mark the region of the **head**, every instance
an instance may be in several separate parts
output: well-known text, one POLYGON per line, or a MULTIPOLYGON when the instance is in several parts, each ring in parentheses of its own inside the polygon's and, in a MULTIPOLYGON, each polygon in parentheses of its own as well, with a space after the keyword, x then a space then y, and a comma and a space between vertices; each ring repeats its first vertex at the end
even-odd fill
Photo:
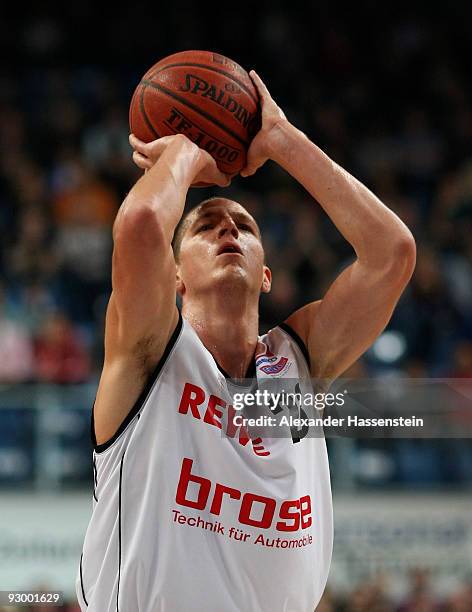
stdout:
POLYGON ((252 295, 258 299, 261 292, 269 292, 271 284, 271 272, 265 264, 263 247, 259 227, 254 219, 243 206, 236 202, 224 198, 216 197, 202 202, 183 217, 175 233, 173 244, 174 254, 177 265, 177 290, 184 300, 190 296, 194 297, 216 291, 221 292, 223 296, 236 295, 252 295))

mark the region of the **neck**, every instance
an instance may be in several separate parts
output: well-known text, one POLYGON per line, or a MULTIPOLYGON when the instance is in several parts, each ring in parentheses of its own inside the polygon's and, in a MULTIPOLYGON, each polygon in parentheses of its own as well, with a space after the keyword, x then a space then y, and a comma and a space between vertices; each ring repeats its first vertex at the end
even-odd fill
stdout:
POLYGON ((204 299, 191 298, 187 296, 183 299, 182 314, 186 320, 191 324, 206 348, 210 351, 217 362, 232 378, 244 378, 247 371, 254 357, 258 335, 258 296, 251 299, 247 296, 226 295, 222 296, 220 291, 218 294, 205 294, 204 299))

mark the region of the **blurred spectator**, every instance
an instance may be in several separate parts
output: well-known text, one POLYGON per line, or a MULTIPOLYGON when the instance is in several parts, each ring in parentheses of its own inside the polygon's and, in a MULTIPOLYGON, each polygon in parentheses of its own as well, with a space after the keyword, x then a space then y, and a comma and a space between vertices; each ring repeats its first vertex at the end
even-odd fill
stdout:
POLYGON ((72 318, 77 321, 92 321, 94 317, 94 305, 100 295, 108 290, 110 282, 111 227, 119 205, 118 200, 113 190, 101 180, 75 155, 69 155, 56 166, 53 176, 55 191, 53 206, 53 219, 56 225, 56 248, 61 264, 60 281, 66 309, 72 318))
POLYGON ((326 588, 320 601, 316 608, 316 612, 335 612, 336 608, 335 607, 335 601, 330 589, 326 588))
MULTIPOLYGON (((302 12, 294 2, 268 8, 262 3, 251 4, 249 31, 242 10, 226 14, 183 0, 177 13, 172 5, 159 5, 159 20, 143 19, 132 45, 123 45, 137 8, 131 4, 118 9, 105 28, 96 17, 96 5, 84 2, 70 14, 41 15, 41 8, 25 19, 21 5, 11 7, 12 22, 4 18, 0 43, 8 62, 0 76, 0 179, 0 384, 39 381, 66 384, 85 381, 99 372, 103 357, 104 310, 111 288, 112 224, 120 202, 141 172, 131 163, 126 115, 133 90, 148 65, 170 53, 184 49, 214 47, 249 68, 255 66, 290 119, 331 156, 364 182, 410 226, 418 245, 418 264, 413 278, 397 307, 389 327, 406 340, 406 352, 391 368, 399 376, 424 378, 444 375, 466 385, 472 375, 472 115, 470 10, 430 3, 426 16, 384 5, 382 25, 372 27, 372 3, 357 4, 354 11, 345 11, 335 4, 306 3, 302 12), (232 23, 230 28, 213 27, 217 21, 232 23), (241 31, 251 32, 241 45, 241 31)), ((274 273, 272 293, 261 297, 260 326, 263 332, 309 300, 320 299, 341 269, 355 256, 318 205, 285 173, 270 162, 248 182, 236 178, 227 193, 249 207, 260 223, 268 263, 274 273)), ((397 466, 395 483, 416 487, 472 483, 472 445, 470 440, 356 440, 344 470, 360 462, 363 453, 375 450, 380 458, 397 466)), ((426 572, 412 571, 410 592, 399 608, 388 598, 388 590, 380 579, 367 579, 346 597, 327 590, 316 611, 323 612, 472 612, 472 584, 464 585, 444 601, 434 596, 426 572)), ((361 359, 344 378, 377 376, 379 372, 368 359, 361 359)), ((189 205, 214 193, 195 189, 189 192, 189 205)), ((470 425, 470 401, 459 416, 470 425)), ((76 602, 69 602, 62 610, 79 611, 76 602)), ((378 482, 391 484, 391 475, 378 482)))
POLYGON ((456 347, 454 355, 454 365, 451 373, 451 377, 456 378, 472 378, 472 341, 464 341, 459 343, 456 347))
POLYGON ((34 370, 34 360, 32 338, 26 326, 20 321, 15 321, 12 316, 12 310, 5 289, 0 285, 0 382, 7 383, 15 383, 28 381, 32 378, 34 370))
POLYGON ((136 180, 139 171, 129 163, 131 150, 128 139, 128 120, 126 116, 126 108, 120 103, 116 103, 108 109, 102 121, 85 130, 82 142, 83 156, 89 166, 96 169, 118 193, 123 194, 129 190, 129 186, 136 180))
MULTIPOLYGON (((141 23, 145 29, 129 49, 121 44, 133 15, 131 6, 123 6, 104 30, 93 16, 93 3, 84 3, 74 15, 37 13, 26 20, 18 14, 12 36, 5 19, 1 43, 12 64, 0 74, 0 144, 7 153, 0 159, 0 277, 4 286, 0 318, 0 373, 2 380, 83 380, 100 372, 103 356, 104 313, 111 288, 112 225, 119 205, 140 172, 130 160, 127 113, 132 93, 145 70, 155 61, 182 48, 204 48, 208 42, 246 67, 256 66, 288 117, 338 162, 373 189, 412 229, 419 249, 415 275, 401 299, 388 326, 406 346, 396 363, 381 365, 366 357, 366 377, 392 371, 398 376, 470 378, 472 327, 472 100, 468 59, 471 49, 469 12, 443 10, 436 4, 423 16, 408 10, 402 15, 386 6, 382 27, 370 27, 371 7, 359 5, 351 15, 332 5, 306 4, 302 13, 295 6, 251 7, 251 34, 242 46, 239 34, 246 26, 243 11, 230 13, 234 31, 212 27, 222 17, 182 0, 189 19, 184 23, 170 6, 162 6, 159 24, 150 19, 141 23), (58 362, 65 353, 69 364, 61 368, 58 362)), ((248 205, 261 225, 267 260, 274 273, 272 293, 261 297, 260 326, 262 333, 309 300, 320 299, 340 271, 356 256, 316 202, 274 163, 269 163, 250 180, 234 179, 230 189, 219 192, 248 205)), ((401 451, 387 440, 381 452, 392 459, 402 453, 398 482, 429 482, 446 477, 435 466, 444 464, 445 444, 410 445, 410 452, 401 451)), ((215 191, 191 189, 188 207, 215 191)), ((360 439, 354 452, 361 453, 366 444, 360 439)), ((461 478, 470 479, 466 459, 461 478)), ((470 456, 465 444, 463 458, 470 456)))
POLYGON ((78 332, 72 327, 71 323, 63 313, 57 312, 51 314, 40 329, 36 340, 35 347, 36 377, 39 381, 58 384, 83 382, 87 380, 90 374, 90 360, 86 346, 78 332))
POLYGON ((398 607, 398 612, 440 612, 440 606, 431 590, 429 574, 425 569, 417 568, 410 573, 410 591, 405 601, 398 607))
POLYGON ((356 588, 349 598, 349 602, 345 609, 350 612, 391 612, 392 606, 386 593, 384 584, 382 578, 378 578, 363 583, 356 588))
POLYGON ((51 289, 44 283, 37 281, 33 281, 14 287, 11 292, 13 307, 12 317, 16 320, 21 322, 30 332, 33 336, 35 335, 45 319, 57 306, 57 299, 51 287, 51 289))
POLYGON ((472 584, 471 584, 461 586, 458 591, 451 596, 446 603, 445 608, 445 612, 470 612, 472 609, 472 584))
POLYGON ((409 356, 421 360, 428 366, 430 373, 438 375, 450 361, 454 345, 459 339, 466 327, 466 321, 454 304, 445 284, 445 274, 441 266, 439 255, 429 246, 425 246, 419 248, 415 273, 394 317, 397 328, 401 328, 406 336, 409 349, 409 356))
POLYGON ((44 210, 37 206, 30 206, 23 209, 19 221, 19 230, 18 237, 8 254, 8 275, 18 283, 26 283, 34 281, 44 282, 54 274, 56 267, 56 262, 50 247, 51 229, 44 210))

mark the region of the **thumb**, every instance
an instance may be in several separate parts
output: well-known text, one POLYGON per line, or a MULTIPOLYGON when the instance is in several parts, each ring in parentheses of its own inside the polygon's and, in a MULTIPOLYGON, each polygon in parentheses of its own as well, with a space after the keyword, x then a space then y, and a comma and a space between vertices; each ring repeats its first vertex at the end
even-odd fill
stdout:
POLYGON ((247 177, 253 175, 263 164, 265 160, 263 157, 256 157, 249 154, 247 160, 246 165, 240 172, 241 177, 247 177))
POLYGON ((220 172, 215 181, 216 184, 220 187, 226 187, 230 185, 231 183, 231 177, 225 174, 220 172))
POLYGON ((231 177, 223 172, 218 166, 215 160, 212 159, 213 170, 212 176, 214 183, 220 187, 226 187, 230 185, 231 181, 231 177))

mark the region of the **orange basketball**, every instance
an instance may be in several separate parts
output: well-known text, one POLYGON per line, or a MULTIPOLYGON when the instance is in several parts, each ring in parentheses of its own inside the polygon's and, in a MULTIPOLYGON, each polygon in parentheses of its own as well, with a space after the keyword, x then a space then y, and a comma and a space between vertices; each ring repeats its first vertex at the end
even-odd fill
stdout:
POLYGON ((159 61, 147 71, 136 88, 131 101, 129 113, 130 130, 141 140, 148 142, 163 136, 182 133, 213 156, 220 170, 229 175, 236 175, 246 165, 246 153, 250 143, 260 126, 260 113, 258 93, 248 73, 234 61, 222 55, 207 51, 183 51, 169 56, 159 61))

